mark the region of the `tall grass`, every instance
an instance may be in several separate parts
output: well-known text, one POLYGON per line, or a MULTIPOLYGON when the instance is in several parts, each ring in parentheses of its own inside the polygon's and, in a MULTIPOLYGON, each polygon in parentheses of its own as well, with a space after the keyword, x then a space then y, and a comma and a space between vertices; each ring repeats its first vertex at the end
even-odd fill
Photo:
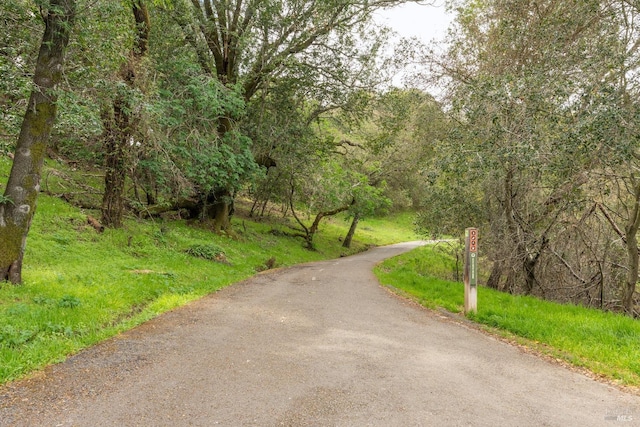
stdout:
MULTIPOLYGON (((626 385, 640 386, 640 322, 625 316, 577 306, 560 304, 525 296, 515 296, 484 287, 478 287, 478 313, 467 316, 472 320, 508 337, 519 341, 542 352, 626 385)), ((455 313, 462 312, 464 303, 464 289, 462 283, 438 279, 434 274, 433 266, 443 265, 443 254, 432 247, 424 247, 388 260, 376 267, 376 273, 383 284, 400 290, 430 308, 442 308, 455 313)))

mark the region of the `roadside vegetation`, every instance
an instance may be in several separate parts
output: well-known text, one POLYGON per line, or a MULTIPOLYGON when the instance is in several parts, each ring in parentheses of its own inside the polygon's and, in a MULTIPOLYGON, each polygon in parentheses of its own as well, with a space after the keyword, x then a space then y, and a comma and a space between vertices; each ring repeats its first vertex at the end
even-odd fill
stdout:
MULTIPOLYGON (((411 215, 404 214, 386 219, 363 220, 350 248, 344 248, 341 241, 349 227, 348 217, 329 218, 322 223, 315 240, 315 250, 304 249, 302 239, 285 235, 289 229, 278 216, 253 219, 246 216, 249 205, 237 200, 231 236, 216 234, 199 222, 176 219, 141 220, 132 217, 126 218, 121 228, 97 232, 87 221, 87 217, 98 213, 72 206, 59 198, 43 194, 39 197, 37 210, 27 244, 23 285, 16 286, 7 282, 0 283, 0 384, 19 378, 52 363, 63 360, 69 355, 172 309, 267 269, 347 255, 367 249, 371 244, 380 245, 418 238, 411 231, 411 215)), ((61 170, 45 167, 49 191, 55 187, 55 174, 61 170)), ((0 157, 0 178, 8 174, 8 159, 0 157)))
MULTIPOLYGON (((585 368, 598 376, 626 386, 640 386, 640 348, 638 341, 640 334, 640 322, 624 315, 568 304, 561 304, 523 295, 514 295, 481 286, 478 290, 478 313, 466 316, 471 320, 483 326, 487 330, 546 355, 578 367, 585 368)), ((375 271, 381 283, 431 309, 442 309, 454 313, 462 313, 464 305, 464 288, 462 283, 454 281, 456 265, 455 259, 440 247, 431 245, 387 260, 378 266, 375 271)))

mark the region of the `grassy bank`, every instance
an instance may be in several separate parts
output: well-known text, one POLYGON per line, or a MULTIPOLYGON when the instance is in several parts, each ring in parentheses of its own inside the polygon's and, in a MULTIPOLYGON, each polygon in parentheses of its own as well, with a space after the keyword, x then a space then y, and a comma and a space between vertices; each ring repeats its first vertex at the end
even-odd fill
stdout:
MULTIPOLYGON (((559 304, 523 296, 514 296, 479 286, 478 293, 478 313, 469 317, 474 321, 493 331, 550 356, 588 370, 624 385, 640 387, 640 322, 624 316, 576 306, 559 304)), ((425 247, 386 261, 375 269, 381 282, 411 296, 424 305, 431 308, 442 308, 455 313, 462 313, 464 304, 464 289, 461 283, 440 279, 443 273, 451 272, 456 262, 432 247, 425 247)))
MULTIPOLYGON (((189 224, 181 220, 168 221, 128 219, 122 229, 97 233, 87 222, 87 214, 98 216, 98 212, 82 211, 57 198, 41 195, 27 244, 22 286, 0 283, 0 384, 23 376, 48 364, 62 360, 69 355, 167 311, 253 275, 269 267, 278 267, 335 257, 364 250, 372 244, 388 244, 404 240, 412 234, 409 230, 394 234, 384 231, 390 223, 411 223, 404 215, 398 219, 362 221, 350 251, 341 247, 340 238, 346 234, 349 224, 344 218, 330 218, 322 223, 320 231, 315 237, 316 251, 304 250, 301 240, 273 230, 285 230, 280 224, 237 217, 233 220, 234 238, 212 234, 197 223, 189 224)), ((0 182, 4 182, 8 174, 8 161, 0 157, 0 182)), ((51 187, 55 185, 54 176, 49 176, 45 184, 51 187)))

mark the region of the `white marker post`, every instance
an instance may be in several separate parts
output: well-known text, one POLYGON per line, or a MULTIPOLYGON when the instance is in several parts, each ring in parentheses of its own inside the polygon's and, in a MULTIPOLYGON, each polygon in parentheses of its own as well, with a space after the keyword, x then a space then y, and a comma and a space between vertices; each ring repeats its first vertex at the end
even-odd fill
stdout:
POLYGON ((478 271, 478 230, 475 228, 467 228, 465 231, 465 263, 463 281, 464 279, 464 309, 465 313, 473 312, 477 314, 477 293, 478 271))

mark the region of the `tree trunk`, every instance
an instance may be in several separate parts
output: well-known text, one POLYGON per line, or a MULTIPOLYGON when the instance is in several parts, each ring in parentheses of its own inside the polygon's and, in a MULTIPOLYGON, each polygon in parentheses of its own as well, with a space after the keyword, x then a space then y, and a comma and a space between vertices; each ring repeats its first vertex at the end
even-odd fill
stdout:
POLYGON ((494 261, 489 277, 487 280, 487 287, 498 290, 500 290, 500 282, 503 272, 503 267, 501 261, 494 261))
POLYGON ((119 228, 122 224, 122 220, 124 209, 124 198, 123 198, 126 175, 126 163, 127 142, 129 130, 129 126, 124 123, 128 121, 128 114, 124 113, 120 102, 116 100, 113 106, 113 115, 107 113, 108 117, 102 119, 105 129, 104 141, 103 146, 105 154, 105 185, 101 209, 102 217, 101 221, 106 227, 119 228))
MULTIPOLYGON (((233 190, 226 188, 219 188, 212 193, 213 204, 208 208, 208 217, 213 220, 213 228, 214 232, 219 233, 222 231, 231 232, 231 216, 233 213, 233 190)), ((224 139, 225 134, 232 131, 233 127, 232 120, 228 117, 223 116, 218 119, 218 133, 220 138, 224 139)))
POLYGON ((537 264, 536 259, 532 259, 528 257, 523 260, 523 266, 525 283, 524 294, 527 295, 531 295, 533 291, 536 282, 535 271, 536 264, 537 264))
MULTIPOLYGON (((113 100, 113 116, 107 114, 105 124, 106 131, 104 144, 105 156, 105 186, 102 205, 102 221, 106 226, 116 228, 121 227, 124 210, 124 193, 126 176, 128 169, 128 154, 135 129, 134 108, 130 100, 120 94, 113 100)), ((132 10, 135 21, 136 29, 135 43, 128 60, 121 68, 119 77, 129 88, 135 88, 137 84, 136 75, 141 61, 147 53, 150 25, 148 12, 143 0, 135 0, 132 4, 132 10)))
POLYGON ((634 304, 633 297, 635 292, 638 279, 640 257, 637 238, 637 233, 640 228, 640 183, 636 183, 633 188, 634 192, 634 206, 628 218, 624 231, 619 228, 613 218, 601 204, 597 206, 618 236, 619 235, 621 239, 624 243, 627 254, 627 276, 622 291, 622 307, 624 312, 630 316, 634 316, 634 304))
POLYGON ((357 213, 355 213, 353 217, 351 225, 342 245, 345 248, 350 248, 352 241, 354 235, 359 221, 361 216, 357 213))
POLYGON ((313 238, 319 227, 321 220, 326 216, 331 216, 347 210, 355 203, 355 199, 348 205, 343 206, 330 211, 321 212, 317 214, 311 227, 307 227, 304 223, 298 216, 295 211, 293 204, 293 198, 295 187, 292 182, 289 187, 291 188, 288 199, 290 209, 293 216, 302 229, 305 234, 295 235, 305 239, 305 244, 308 249, 313 249, 313 238))
POLYGON ((504 290, 510 294, 516 294, 517 291, 516 274, 515 270, 511 267, 507 273, 505 282, 504 286, 504 290))
POLYGON ((196 217, 202 221, 207 220, 211 220, 212 228, 214 232, 219 233, 222 231, 231 232, 231 223, 230 219, 234 211, 233 195, 229 190, 223 189, 219 189, 209 193, 206 197, 201 195, 200 200, 197 206, 197 210, 196 217))
POLYGON ((626 237, 627 265, 628 269, 626 282, 623 288, 622 297, 623 310, 628 316, 634 316, 634 302, 633 298, 638 280, 639 264, 639 256, 637 234, 640 227, 640 183, 635 183, 634 190, 634 205, 625 230, 626 237))
POLYGON ((506 265, 509 270, 505 286, 510 294, 516 292, 516 277, 515 272, 521 265, 525 267, 527 260, 527 254, 518 232, 518 228, 514 216, 514 201, 515 197, 513 188, 514 172, 514 168, 510 166, 506 172, 503 189, 504 193, 503 198, 504 196, 503 212, 506 224, 507 234, 505 241, 508 245, 508 251, 513 251, 513 256, 506 261, 506 265))
POLYGON ((233 212, 233 195, 227 190, 220 190, 215 192, 214 193, 214 197, 213 204, 208 208, 209 214, 208 216, 213 220, 213 228, 214 232, 219 233, 222 231, 229 232, 231 228, 231 223, 230 219, 233 212))
POLYGON ((33 80, 35 87, 31 93, 26 113, 23 120, 10 175, 4 195, 0 201, 0 281, 9 281, 15 284, 21 283, 22 264, 27 237, 36 206, 36 201, 39 190, 40 175, 48 142, 53 124, 56 118, 57 87, 62 78, 64 55, 75 13, 75 0, 51 0, 45 21, 45 30, 40 47, 33 80))
POLYGON ((307 232, 306 241, 307 246, 309 249, 313 248, 313 238, 319 227, 320 221, 326 216, 332 216, 345 211, 349 209, 355 202, 355 198, 349 205, 345 205, 330 211, 322 212, 318 213, 315 218, 313 223, 307 232))
MULTIPOLYGON (((512 272, 521 268, 524 275, 524 295, 530 295, 533 291, 534 287, 537 282, 535 275, 535 269, 540 255, 546 243, 543 243, 539 251, 533 256, 529 255, 528 244, 524 231, 519 225, 516 220, 516 212, 515 208, 516 194, 514 191, 514 170, 511 166, 506 173, 504 181, 504 203, 503 208, 508 236, 513 249, 514 255, 509 262, 512 272)), ((508 285, 514 290, 513 284, 508 285)))
POLYGON ((634 311, 634 302, 633 297, 635 292, 637 281, 639 268, 638 267, 639 258, 638 251, 636 234, 628 234, 627 251, 627 260, 628 266, 627 279, 623 290, 622 299, 623 309, 626 314, 633 317, 634 311))

